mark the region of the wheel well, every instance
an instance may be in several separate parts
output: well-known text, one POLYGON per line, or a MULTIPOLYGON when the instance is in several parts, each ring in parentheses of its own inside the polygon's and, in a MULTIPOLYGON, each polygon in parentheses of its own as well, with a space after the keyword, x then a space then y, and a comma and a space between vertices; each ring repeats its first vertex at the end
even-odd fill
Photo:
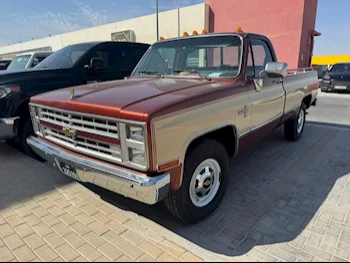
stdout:
POLYGON ((313 96, 309 95, 307 96, 303 99, 303 103, 305 103, 306 107, 309 108, 311 107, 312 97, 313 96))
POLYGON ((14 116, 19 116, 20 118, 20 128, 23 123, 24 123, 23 120, 30 116, 29 107, 29 101, 25 101, 21 103, 17 108, 14 116))
POLYGON ((198 142, 204 139, 210 139, 215 140, 221 143, 225 148, 230 158, 234 157, 236 153, 236 145, 237 147, 236 138, 236 131, 235 127, 231 126, 227 126, 217 130, 207 133, 197 138, 191 142, 187 149, 186 154, 186 155, 195 147, 198 142))

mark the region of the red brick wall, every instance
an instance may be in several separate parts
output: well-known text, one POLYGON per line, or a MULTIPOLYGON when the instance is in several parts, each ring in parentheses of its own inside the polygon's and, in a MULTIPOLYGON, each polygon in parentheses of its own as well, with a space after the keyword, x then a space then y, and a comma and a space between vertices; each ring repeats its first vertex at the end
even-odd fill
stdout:
POLYGON ((301 60, 301 49, 304 54, 304 60, 311 55, 306 52, 311 49, 307 47, 307 37, 310 31, 314 30, 316 15, 317 0, 205 0, 210 7, 210 32, 230 32, 235 31, 238 27, 242 27, 243 31, 257 33, 265 35, 269 37, 274 45, 278 59, 289 64, 289 68, 294 68, 304 64, 301 60))

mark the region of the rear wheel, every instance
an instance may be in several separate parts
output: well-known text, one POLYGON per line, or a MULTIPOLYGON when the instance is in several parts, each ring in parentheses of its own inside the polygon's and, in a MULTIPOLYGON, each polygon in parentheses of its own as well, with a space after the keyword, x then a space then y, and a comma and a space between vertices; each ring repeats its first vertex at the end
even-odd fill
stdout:
POLYGON ((171 192, 165 201, 165 205, 170 213, 185 223, 192 224, 202 221, 216 210, 224 197, 227 185, 228 170, 229 157, 223 145, 216 141, 212 140, 203 140, 196 145, 186 158, 184 170, 183 181, 181 188, 175 192, 171 192))
POLYGON ((290 141, 296 141, 300 139, 303 133, 305 125, 306 117, 306 105, 303 103, 300 109, 298 116, 287 121, 284 125, 285 138, 290 141))

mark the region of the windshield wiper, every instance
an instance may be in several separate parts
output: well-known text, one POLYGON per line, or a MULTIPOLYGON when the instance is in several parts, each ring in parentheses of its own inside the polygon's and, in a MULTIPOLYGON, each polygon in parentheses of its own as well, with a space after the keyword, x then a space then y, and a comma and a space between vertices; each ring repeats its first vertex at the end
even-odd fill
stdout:
POLYGON ((189 72, 190 74, 195 73, 197 73, 200 77, 200 72, 196 70, 190 70, 192 71, 184 70, 179 70, 177 69, 172 71, 175 73, 180 74, 182 72, 189 72))
POLYGON ((158 71, 146 70, 142 70, 144 71, 139 71, 139 74, 151 75, 155 75, 159 72, 158 71))
POLYGON ((212 78, 208 76, 205 76, 205 77, 201 75, 199 71, 195 70, 190 71, 182 70, 173 70, 174 73, 180 74, 182 72, 189 72, 190 74, 195 73, 199 74, 197 75, 209 81, 212 81, 212 78))

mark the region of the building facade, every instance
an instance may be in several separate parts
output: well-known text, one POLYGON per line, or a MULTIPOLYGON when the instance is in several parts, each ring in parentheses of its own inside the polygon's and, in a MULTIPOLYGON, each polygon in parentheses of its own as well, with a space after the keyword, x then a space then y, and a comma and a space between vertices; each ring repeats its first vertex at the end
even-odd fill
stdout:
MULTIPOLYGON (((290 68, 303 67, 309 67, 311 63, 314 43, 314 37, 320 35, 315 30, 316 13, 318 0, 205 0, 205 3, 160 13, 159 18, 159 25, 160 37, 171 38, 180 36, 185 32, 191 33, 195 30, 200 32, 204 29, 210 32, 233 32, 240 26, 244 31, 258 33, 268 36, 273 43, 279 60, 288 63, 290 68)), ((0 48, 0 57, 12 57, 22 52, 41 50, 48 50, 55 51, 72 44, 91 41, 133 41, 152 44, 156 41, 156 18, 155 14, 146 16, 64 34, 46 38, 3 47, 0 48)))

